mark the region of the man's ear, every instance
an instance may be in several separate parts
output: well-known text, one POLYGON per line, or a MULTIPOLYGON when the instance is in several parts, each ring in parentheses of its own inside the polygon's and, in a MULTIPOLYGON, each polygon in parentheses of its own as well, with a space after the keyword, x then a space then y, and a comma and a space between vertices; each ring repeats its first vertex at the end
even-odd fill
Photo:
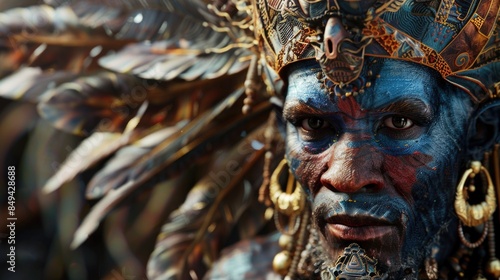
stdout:
POLYGON ((497 99, 484 104, 475 111, 471 120, 468 132, 468 153, 469 158, 478 160, 482 158, 485 152, 491 151, 495 143, 500 143, 500 99, 497 99))

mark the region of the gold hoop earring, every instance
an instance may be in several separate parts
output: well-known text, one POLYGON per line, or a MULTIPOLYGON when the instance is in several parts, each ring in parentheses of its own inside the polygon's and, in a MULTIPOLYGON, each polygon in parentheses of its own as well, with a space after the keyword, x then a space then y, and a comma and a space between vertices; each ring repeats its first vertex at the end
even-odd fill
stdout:
POLYGON ((300 213, 304 210, 305 202, 305 195, 300 184, 296 180, 291 172, 288 176, 288 181, 287 185, 286 192, 283 191, 280 184, 279 179, 282 172, 287 163, 286 159, 283 159, 273 173, 271 177, 270 185, 269 189, 270 193, 270 198, 272 202, 275 206, 277 211, 287 216, 296 215, 300 213))
POLYGON ((283 276, 287 275, 294 274, 293 269, 299 261, 307 228, 307 222, 309 213, 305 208, 306 203, 305 199, 305 195, 300 184, 295 179, 289 170, 288 174, 286 191, 283 191, 280 182, 280 178, 287 165, 286 159, 283 159, 273 173, 270 180, 269 189, 270 200, 275 206, 274 218, 276 227, 282 234, 279 240, 279 245, 283 250, 276 255, 273 260, 273 267, 274 271, 283 276), (282 216, 286 216, 288 220, 286 225, 283 225, 282 216))
POLYGON ((496 208, 496 199, 494 186, 490 175, 487 169, 481 165, 480 161, 473 161, 471 164, 471 168, 465 171, 457 187, 456 197, 454 206, 457 215, 463 224, 469 227, 474 227, 487 222, 495 210, 496 208), (485 175, 488 185, 487 193, 484 201, 480 204, 470 205, 464 197, 464 186, 468 178, 474 178, 477 173, 478 175, 481 171, 485 175))

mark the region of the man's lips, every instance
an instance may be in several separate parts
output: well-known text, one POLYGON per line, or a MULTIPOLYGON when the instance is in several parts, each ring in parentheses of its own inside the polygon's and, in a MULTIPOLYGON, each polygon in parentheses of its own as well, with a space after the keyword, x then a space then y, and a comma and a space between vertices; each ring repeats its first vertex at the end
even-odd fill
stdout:
POLYGON ((325 219, 326 233, 337 239, 355 241, 366 241, 392 236, 397 236, 399 231, 397 225, 384 219, 371 217, 372 216, 360 216, 336 215, 325 219))

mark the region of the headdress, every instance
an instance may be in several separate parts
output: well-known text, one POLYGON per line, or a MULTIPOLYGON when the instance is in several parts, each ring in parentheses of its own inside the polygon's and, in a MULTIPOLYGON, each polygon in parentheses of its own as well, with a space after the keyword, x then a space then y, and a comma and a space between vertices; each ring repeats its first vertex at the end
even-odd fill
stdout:
POLYGON ((366 56, 398 59, 412 61, 435 69, 448 81, 468 92, 476 103, 498 96, 499 67, 498 58, 500 41, 497 22, 500 2, 495 0, 465 1, 445 0, 441 1, 397 0, 347 1, 310 1, 306 0, 276 1, 257 1, 259 36, 266 60, 278 72, 284 67, 296 61, 314 58, 319 62, 326 77, 336 85, 343 85, 355 82, 359 76, 366 56))
MULTIPOLYGON (((54 174, 45 184, 37 187, 48 193, 61 189, 79 194, 79 187, 84 185, 87 199, 97 200, 78 229, 70 228, 70 235, 76 230, 72 246, 81 245, 105 218, 119 225, 115 228, 132 231, 136 235, 116 236, 107 240, 130 245, 109 248, 118 259, 129 253, 121 250, 138 251, 164 223, 149 268, 151 277, 202 275, 219 254, 229 236, 252 237, 268 223, 265 206, 256 201, 262 182, 262 171, 276 166, 283 152, 281 135, 276 130, 271 108, 274 95, 280 90, 279 73, 287 65, 301 60, 316 59, 321 66, 325 81, 341 91, 360 89, 357 79, 366 56, 408 60, 433 68, 451 83, 467 91, 476 103, 500 96, 500 37, 498 23, 499 0, 393 0, 389 1, 251 0, 45 0, 44 4, 7 10, 0 14, 0 96, 35 103, 43 119, 62 131, 84 137, 74 150, 49 139, 48 131, 39 132, 37 141, 47 138, 57 151, 73 150, 65 160, 55 157, 41 167, 54 174), (137 205, 143 216, 128 215, 127 205, 137 205), (153 194, 143 198, 140 193, 153 194)), ((19 134, 9 134, 14 143, 19 134)))

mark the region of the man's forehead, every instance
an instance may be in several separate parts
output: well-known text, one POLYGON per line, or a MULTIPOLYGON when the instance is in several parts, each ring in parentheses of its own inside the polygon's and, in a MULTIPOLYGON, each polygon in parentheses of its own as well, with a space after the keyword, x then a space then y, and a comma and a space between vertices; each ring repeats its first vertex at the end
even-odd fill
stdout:
POLYGON ((292 102, 294 103, 298 102, 307 104, 321 110, 337 110, 336 104, 343 98, 353 98, 360 104, 363 109, 374 109, 384 106, 402 99, 419 99, 428 104, 433 103, 438 98, 438 94, 443 94, 438 82, 439 77, 430 69, 408 62, 391 60, 393 61, 388 61, 380 62, 369 69, 364 69, 362 76, 364 78, 369 71, 373 79, 364 85, 364 93, 359 94, 355 97, 338 97, 328 92, 322 84, 322 81, 317 77, 319 69, 315 63, 310 62, 302 63, 298 63, 289 69, 288 76, 288 85, 285 106, 292 102))

